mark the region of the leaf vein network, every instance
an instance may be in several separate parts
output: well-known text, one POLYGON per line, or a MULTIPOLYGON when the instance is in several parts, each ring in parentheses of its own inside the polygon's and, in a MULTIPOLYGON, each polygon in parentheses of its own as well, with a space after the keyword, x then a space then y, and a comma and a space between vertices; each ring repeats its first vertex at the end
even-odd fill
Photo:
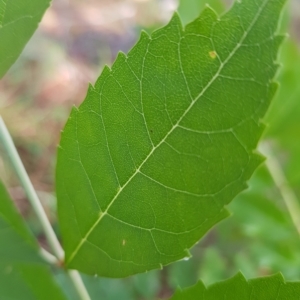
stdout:
MULTIPOLYGON (((241 46, 242 46, 243 42, 251 31, 260 15, 266 4, 268 0, 264 0, 249 26, 248 30, 244 30, 244 32, 240 40, 229 54, 227 58, 221 63, 216 73, 206 85, 199 93, 195 98, 193 98, 189 106, 178 120, 167 133, 163 139, 156 145, 152 147, 152 148, 146 157, 141 163, 140 165, 124 184, 118 189, 118 191, 112 199, 109 204, 104 211, 95 222, 88 231, 71 254, 67 262, 69 264, 74 258, 82 246, 87 240, 89 236, 108 212, 110 208, 118 197, 119 195, 124 189, 138 173, 142 173, 140 171, 142 167, 152 155, 166 140, 171 133, 178 127, 179 127, 181 122, 194 105, 204 94, 208 89, 215 81, 219 77, 222 70, 241 46)), ((235 133, 234 132, 235 137, 239 140, 235 133)), ((103 125, 104 127, 104 121, 102 118, 103 125)), ((100 102, 100 108, 101 106, 101 100, 100 102)))

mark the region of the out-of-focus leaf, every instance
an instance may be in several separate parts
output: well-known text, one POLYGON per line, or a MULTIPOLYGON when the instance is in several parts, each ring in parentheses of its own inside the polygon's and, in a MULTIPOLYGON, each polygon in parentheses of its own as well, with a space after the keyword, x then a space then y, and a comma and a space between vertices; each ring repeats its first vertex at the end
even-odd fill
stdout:
POLYGON ((49 7, 50 0, 32 0, 28 1, 22 0, 1 0, 0 3, 0 78, 2 77, 15 61, 18 57, 26 44, 36 29, 45 11, 49 7))
MULTIPOLYGON (((282 65, 278 78, 280 84, 280 88, 267 114, 266 119, 269 125, 266 129, 265 137, 271 137, 282 140, 294 140, 296 131, 292 130, 291 133, 289 129, 293 129, 295 126, 300 131, 299 127, 297 126, 300 122, 300 87, 299 83, 300 71, 300 51, 298 45, 291 38, 287 38, 287 40, 284 44, 280 52, 279 60, 281 61, 282 65)), ((282 142, 283 146, 286 143, 282 142)))
POLYGON ((205 251, 211 251, 210 247, 216 247, 215 254, 219 254, 219 258, 215 258, 215 262, 214 267, 218 272, 214 281, 211 277, 205 276, 206 267, 210 262, 210 256, 203 255, 202 259, 198 267, 200 272, 199 276, 206 284, 210 284, 219 278, 221 280, 232 276, 237 270, 241 270, 248 277, 255 277, 272 274, 281 271, 287 280, 296 280, 300 278, 300 271, 298 267, 300 264, 300 258, 298 254, 300 243, 299 235, 292 222, 284 203, 278 190, 274 184, 266 167, 262 166, 255 173, 249 183, 249 189, 237 197, 236 201, 230 203, 229 208, 232 213, 232 217, 222 222, 222 225, 216 227, 212 233, 215 237, 213 246, 211 246, 205 251))
POLYGON ((191 249, 191 258, 182 260, 169 265, 165 268, 168 274, 168 284, 171 288, 175 290, 179 286, 183 288, 194 285, 199 279, 198 275, 199 271, 199 265, 201 262, 204 254, 206 250, 204 247, 199 247, 199 243, 198 245, 191 249))
POLYGON ((141 298, 150 300, 154 299, 158 292, 160 288, 161 280, 159 271, 155 270, 149 272, 141 274, 138 274, 132 277, 132 283, 137 295, 141 298))
POLYGON ((250 187, 248 191, 240 195, 236 201, 230 204, 230 208, 233 213, 231 222, 224 222, 223 226, 218 228, 218 232, 222 234, 222 244, 227 251, 227 256, 232 256, 229 261, 237 267, 234 269, 241 269, 249 277, 257 276, 281 271, 288 280, 293 279, 300 278, 300 271, 297 265, 300 264, 300 259, 297 253, 300 246, 300 241, 299 236, 292 222, 279 192, 273 182, 266 167, 262 166, 254 175, 249 184, 250 187), (231 251, 226 244, 232 244, 231 251))
MULTIPOLYGON (((160 288, 160 277, 158 271, 155 270, 150 272, 123 279, 113 279, 81 274, 85 286, 92 300, 104 299, 107 300, 120 300, 118 299, 127 300, 140 299, 147 300, 145 299, 154 300, 160 288)), ((78 296, 70 279, 64 271, 57 271, 55 276, 59 284, 68 296, 68 299, 77 300, 81 300, 78 296)))
POLYGON ((66 266, 90 274, 112 277, 122 277, 160 267, 190 255, 188 251, 213 225, 228 215, 225 206, 241 191, 246 187, 246 182, 263 159, 254 150, 264 127, 260 122, 278 85, 271 82, 277 68, 275 55, 283 37, 275 35, 279 15, 285 0, 265 0, 258 3, 251 0, 237 1, 229 12, 220 18, 210 9, 206 8, 199 18, 182 29, 179 18, 176 14, 168 25, 149 36, 144 34, 128 55, 120 54, 111 69, 106 67, 94 87, 90 86, 87 97, 79 109, 74 108, 63 132, 58 152, 57 177, 58 210, 66 257, 66 266))
POLYGON ((51 300, 55 299, 62 300, 66 299, 62 292, 57 285, 53 278, 49 267, 42 259, 38 253, 37 245, 21 218, 17 213, 2 183, 0 182, 0 299, 29 300, 51 300))
POLYGON ((223 249, 209 248, 207 249, 206 249, 203 255, 203 259, 199 268, 198 273, 198 278, 201 278, 202 281, 206 283, 210 283, 214 282, 218 280, 222 280, 226 276, 226 272, 225 271, 227 267, 226 265, 226 261, 224 259, 221 254, 223 249))
POLYGON ((267 121, 269 124, 264 138, 273 143, 273 148, 274 154, 280 162, 287 178, 291 186, 300 198, 300 141, 300 83, 300 50, 297 44, 293 40, 288 40, 283 47, 280 57, 283 66, 279 76, 279 80, 281 84, 278 94, 267 116, 267 121))
POLYGON ((14 204, 10 198, 3 184, 0 181, 0 195, 1 199, 0 204, 0 214, 3 219, 8 221, 9 223, 18 234, 26 241, 36 247, 37 247, 37 243, 36 240, 29 231, 22 218, 15 208, 14 204))
POLYGON ((104 278, 95 278, 91 276, 84 276, 83 278, 86 286, 92 299, 93 300, 103 299, 112 300, 117 300, 121 299, 127 300, 138 299, 135 296, 132 284, 132 282, 124 281, 126 280, 116 279, 115 280, 104 278))
POLYGON ((170 286, 170 287, 175 288, 178 286, 180 286, 184 288, 188 286, 190 286, 194 284, 198 281, 198 269, 199 261, 194 257, 196 256, 192 256, 192 258, 187 261, 183 260, 176 262, 172 264, 167 267, 168 273, 168 282, 170 286))
POLYGON ((272 276, 252 279, 247 281, 241 273, 239 273, 232 278, 225 281, 216 283, 206 288, 202 282, 198 282, 195 286, 182 290, 177 290, 171 299, 172 300, 228 300, 226 299, 235 300, 298 300, 300 293, 300 282, 286 282, 281 274, 277 274, 272 276))

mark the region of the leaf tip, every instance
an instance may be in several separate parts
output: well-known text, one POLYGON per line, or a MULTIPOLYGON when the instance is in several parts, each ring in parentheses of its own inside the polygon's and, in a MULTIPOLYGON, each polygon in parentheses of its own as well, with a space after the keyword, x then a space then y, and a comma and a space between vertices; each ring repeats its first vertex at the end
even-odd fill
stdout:
POLYGON ((122 61, 126 60, 127 57, 125 53, 121 51, 119 51, 117 55, 116 61, 121 60, 122 61))
POLYGON ((225 208, 224 211, 224 217, 225 215, 224 219, 229 217, 233 215, 233 214, 229 209, 225 208))
POLYGON ((202 16, 209 17, 213 20, 220 20, 220 16, 218 14, 214 9, 213 7, 212 7, 207 3, 204 8, 203 10, 198 18, 202 16))
POLYGON ((122 58, 126 59, 127 56, 126 55, 123 51, 119 51, 118 54, 118 56, 122 57, 122 58))
POLYGON ((277 278, 284 283, 286 283, 286 281, 282 273, 283 272, 278 272, 273 275, 275 279, 276 278, 277 278))
POLYGON ((101 73, 101 74, 96 81, 94 87, 95 90, 100 90, 100 88, 103 84, 104 83, 106 78, 111 74, 111 68, 107 65, 105 64, 101 73))
POLYGON ((111 71, 111 69, 108 65, 104 65, 104 67, 102 73, 103 74, 112 72, 111 71))
POLYGON ((174 26, 179 26, 181 30, 183 28, 180 16, 178 13, 178 12, 175 11, 173 14, 173 15, 170 21, 167 26, 173 25, 172 26, 173 26, 176 25, 174 26))
POLYGON ((140 39, 140 40, 145 39, 150 39, 151 38, 149 34, 144 30, 141 30, 140 39))
POLYGON ((126 60, 126 55, 121 51, 119 51, 115 60, 115 61, 112 66, 111 70, 113 71, 121 67, 121 66, 126 60))
POLYGON ((241 271, 240 271, 232 278, 236 279, 243 280, 241 281, 247 282, 247 280, 241 271))
POLYGON ((192 256, 189 250, 190 249, 185 248, 187 249, 184 249, 184 255, 185 255, 182 260, 186 260, 186 261, 190 259, 192 256))

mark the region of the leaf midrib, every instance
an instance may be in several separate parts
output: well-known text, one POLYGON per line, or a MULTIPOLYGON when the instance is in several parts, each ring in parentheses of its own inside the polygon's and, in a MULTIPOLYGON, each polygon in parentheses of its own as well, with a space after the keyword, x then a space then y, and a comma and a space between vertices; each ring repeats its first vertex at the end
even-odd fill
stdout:
MULTIPOLYGON (((120 187, 118 191, 109 204, 105 210, 91 227, 90 229, 81 240, 66 262, 66 264, 70 264, 70 263, 74 258, 77 254, 82 246, 87 240, 89 236, 107 213, 110 208, 123 190, 140 171, 142 167, 148 160, 154 152, 155 150, 159 148, 161 144, 165 142, 168 137, 180 123, 182 120, 194 105, 202 96, 206 91, 214 82, 218 77, 224 67, 236 52, 242 45, 243 42, 255 24, 261 13, 264 8, 269 0, 265 0, 262 4, 257 13, 253 19, 247 30, 245 31, 240 40, 232 51, 224 61, 220 65, 216 73, 203 89, 192 101, 189 106, 178 120, 172 127, 162 140, 155 146, 151 150, 147 156, 136 170, 130 177, 122 187, 120 187)), ((220 59, 217 53, 218 58, 220 59)))

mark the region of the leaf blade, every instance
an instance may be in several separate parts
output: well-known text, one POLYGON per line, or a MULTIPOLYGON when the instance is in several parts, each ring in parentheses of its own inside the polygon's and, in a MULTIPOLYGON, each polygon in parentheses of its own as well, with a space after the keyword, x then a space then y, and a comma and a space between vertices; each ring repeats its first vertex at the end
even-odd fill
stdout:
POLYGON ((34 238, 30 233, 24 222, 17 212, 2 183, 0 182, 0 270, 0 282, 1 298, 6 299, 24 299, 28 300, 41 299, 57 299, 62 300, 66 299, 64 295, 57 285, 53 278, 48 265, 39 255, 37 247, 37 243, 34 238))
POLYGON ((290 300, 298 299, 300 291, 300 282, 286 282, 281 274, 276 274, 271 276, 252 279, 247 281, 241 273, 239 273, 231 278, 211 285, 206 288, 200 280, 195 286, 182 290, 177 290, 175 294, 170 299, 174 300, 187 299, 197 299, 202 300, 214 299, 218 300, 225 299, 244 299, 292 299, 290 300))
POLYGON ((236 3, 232 9, 220 19, 208 8, 183 30, 176 14, 168 25, 148 36, 143 32, 138 43, 127 55, 119 54, 111 70, 106 66, 94 87, 90 86, 87 97, 78 110, 74 108, 64 130, 58 152, 57 179, 58 210, 66 254, 66 264, 87 273, 113 277, 124 276, 156 268, 189 255, 188 249, 215 224, 229 214, 224 207, 234 196, 245 188, 245 183, 263 159, 253 152, 264 127, 260 122, 278 85, 271 83, 277 68, 274 62, 282 38, 275 35, 279 13, 284 0, 264 1, 259 8, 251 1, 236 3), (256 55, 265 62, 266 68, 260 68, 256 55), (258 38, 253 32, 259 32, 258 38), (85 262, 84 257, 91 257, 85 262))
POLYGON ((5 74, 18 57, 26 44, 36 29, 45 11, 48 7, 50 3, 50 0, 38 0, 27 2, 21 0, 15 1, 3 0, 0 4, 0 38, 1 42, 0 53, 0 79, 5 74))

